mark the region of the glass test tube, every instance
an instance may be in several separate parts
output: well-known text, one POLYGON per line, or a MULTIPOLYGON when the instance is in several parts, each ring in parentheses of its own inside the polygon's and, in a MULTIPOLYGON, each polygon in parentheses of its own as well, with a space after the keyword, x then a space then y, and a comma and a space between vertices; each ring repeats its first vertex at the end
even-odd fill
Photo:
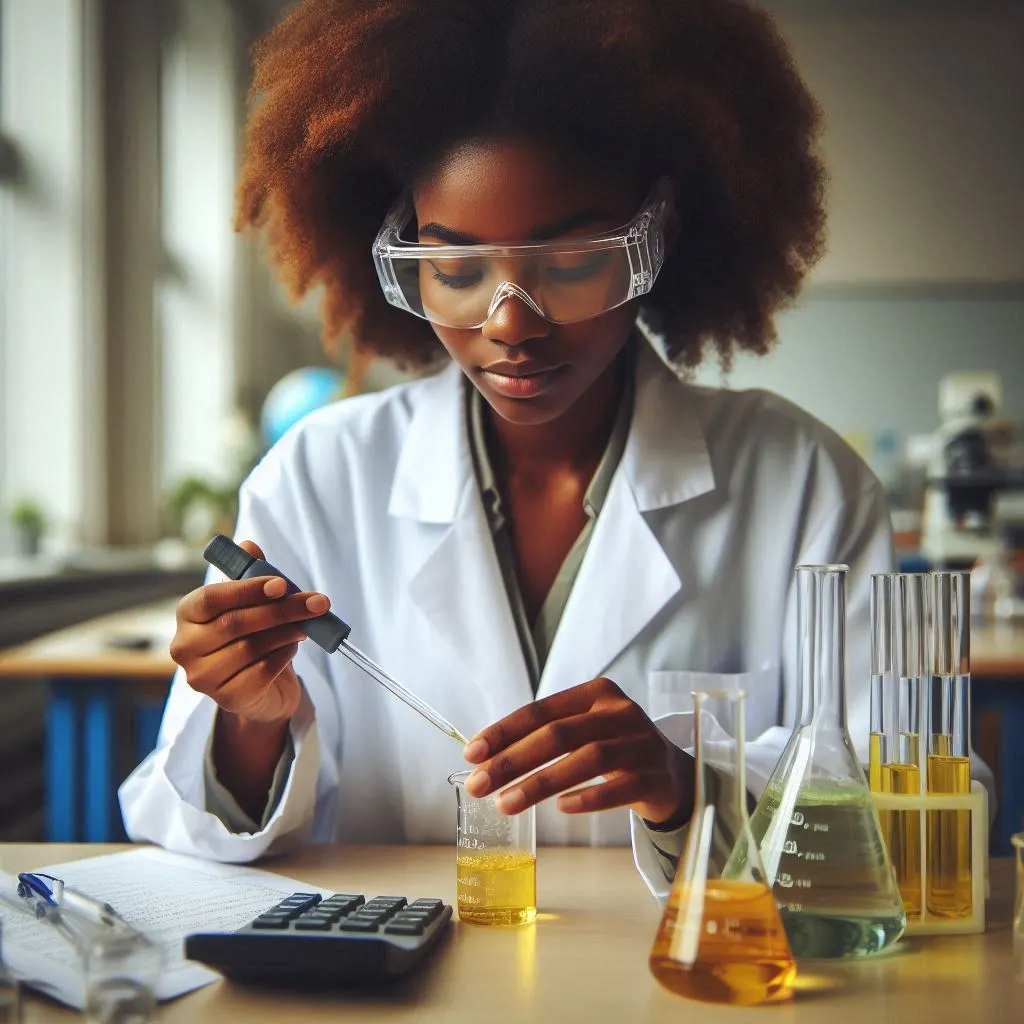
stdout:
MULTIPOLYGON (((894 748, 882 767, 882 787, 884 792, 901 795, 920 795, 922 791, 921 748, 921 709, 926 668, 925 629, 926 573, 898 574, 894 577, 892 599, 893 621, 893 665, 896 687, 896 695, 894 748)), ((890 855, 908 919, 920 918, 922 905, 921 880, 921 820, 920 811, 890 811, 887 830, 890 855)))
MULTIPOLYGON (((927 769, 927 792, 937 794, 965 794, 970 792, 970 618, 970 573, 936 572, 931 577, 932 640, 927 769)), ((929 913, 942 918, 967 918, 972 912, 971 813, 966 810, 928 811, 926 836, 928 867, 926 905, 929 913)))
POLYGON ((868 781, 871 792, 882 792, 882 765, 891 760, 892 740, 894 733, 892 699, 894 692, 892 676, 893 669, 892 646, 892 593, 895 574, 872 574, 870 615, 871 619, 871 677, 868 781))

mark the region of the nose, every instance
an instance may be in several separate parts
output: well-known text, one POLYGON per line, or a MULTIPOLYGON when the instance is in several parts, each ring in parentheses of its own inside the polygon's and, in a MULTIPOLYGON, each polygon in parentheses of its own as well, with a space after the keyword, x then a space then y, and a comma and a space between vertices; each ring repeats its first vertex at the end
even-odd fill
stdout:
POLYGON ((545 337, 551 332, 551 324, 523 301, 515 295, 506 295, 497 305, 481 329, 484 337, 497 343, 508 346, 516 346, 532 339, 545 337))

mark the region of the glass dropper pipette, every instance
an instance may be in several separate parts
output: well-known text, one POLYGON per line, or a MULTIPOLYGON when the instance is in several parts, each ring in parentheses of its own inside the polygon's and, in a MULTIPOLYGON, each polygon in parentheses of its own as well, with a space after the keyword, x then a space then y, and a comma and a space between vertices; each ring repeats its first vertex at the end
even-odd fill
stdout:
MULTIPOLYGON (((339 652, 366 674, 383 686, 443 733, 465 745, 469 741, 456 727, 427 703, 396 680, 364 653, 347 641, 352 628, 336 615, 329 611, 314 618, 294 623, 327 653, 339 652)), ((225 535, 217 535, 204 550, 204 559, 231 579, 238 580, 269 576, 284 579, 290 593, 297 593, 301 590, 277 568, 265 560, 250 554, 225 535)))

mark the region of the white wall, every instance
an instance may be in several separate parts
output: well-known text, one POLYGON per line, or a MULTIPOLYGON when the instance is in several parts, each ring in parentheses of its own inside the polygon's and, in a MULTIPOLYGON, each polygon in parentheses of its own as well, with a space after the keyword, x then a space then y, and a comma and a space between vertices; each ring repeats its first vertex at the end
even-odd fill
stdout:
POLYGON ((938 423, 938 385, 943 374, 967 370, 990 370, 1002 374, 1005 414, 1024 423, 1024 289, 1019 297, 966 297, 962 295, 862 295, 858 297, 811 297, 779 319, 780 341, 775 351, 765 358, 740 357, 727 379, 713 366, 704 367, 698 376, 702 382, 742 388, 761 387, 776 391, 810 411, 839 432, 852 435, 892 430, 903 437, 933 431, 938 423))
POLYGON ((814 272, 813 281, 824 284, 1024 281, 1024 191, 1020 172, 1024 148, 1024 4, 1013 0, 767 0, 807 82, 827 114, 824 149, 832 176, 830 208, 830 252, 814 272))
POLYGON ((75 0, 18 0, 0 5, 3 20, 0 29, 0 118, 5 133, 16 143, 25 175, 15 189, 0 189, 3 204, 3 320, 0 324, 3 393, 0 397, 0 506, 26 495, 42 501, 61 533, 78 535, 88 497, 87 475, 99 435, 90 398, 96 378, 95 341, 89 328, 83 265, 85 252, 83 167, 91 163, 83 136, 83 15, 89 5, 75 0))

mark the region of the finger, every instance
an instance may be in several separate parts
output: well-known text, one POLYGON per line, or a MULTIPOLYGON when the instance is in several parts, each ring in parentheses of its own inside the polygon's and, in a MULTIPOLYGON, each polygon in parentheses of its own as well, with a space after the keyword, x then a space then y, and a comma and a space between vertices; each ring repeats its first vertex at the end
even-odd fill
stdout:
POLYGON ((585 712, 599 699, 621 693, 617 686, 609 680, 601 678, 576 686, 523 706, 474 736, 464 750, 464 758, 472 763, 478 763, 502 750, 533 732, 549 722, 585 712))
POLYGON ((560 795, 557 804, 559 810, 568 814, 587 813, 627 806, 636 803, 658 783, 658 777, 652 773, 628 773, 603 783, 585 787, 560 795))
POLYGON ((171 645, 170 652, 173 660, 186 667, 198 657, 209 655, 242 638, 283 625, 299 623, 322 614, 330 605, 324 594, 298 593, 280 601, 266 601, 260 605, 234 609, 224 612, 215 620, 201 624, 188 622, 180 624, 171 645))
MULTIPOLYGON (((269 690, 276 679, 288 668, 298 648, 296 643, 274 651, 244 669, 219 687, 210 695, 219 706, 232 713, 254 717, 269 696, 265 691, 269 690)), ((262 717, 266 717, 266 708, 262 707, 262 717)))
POLYGON ((190 686, 199 692, 210 694, 245 669, 277 650, 300 642, 306 635, 295 625, 287 624, 243 637, 219 649, 211 654, 200 657, 187 665, 187 677, 190 686))
POLYGON ((466 789, 473 797, 481 797, 565 754, 570 753, 591 742, 623 735, 633 731, 631 723, 624 722, 621 711, 598 711, 590 710, 585 713, 549 721, 523 739, 513 743, 496 756, 482 763, 467 779, 466 789))
POLYGON ((653 768, 656 762, 657 753, 650 742, 645 740, 627 739, 590 743, 554 764, 540 770, 501 793, 497 800, 497 808, 501 813, 514 814, 543 800, 613 771, 630 773, 645 772, 653 768))
POLYGON ((282 597, 287 591, 287 585, 281 578, 264 576, 250 579, 207 584, 194 590, 181 599, 177 607, 177 621, 203 624, 213 621, 226 612, 239 608, 255 606, 282 597))
POLYGON ((263 550, 254 542, 250 540, 243 540, 238 543, 246 552, 262 560, 265 560, 265 556, 263 550))

